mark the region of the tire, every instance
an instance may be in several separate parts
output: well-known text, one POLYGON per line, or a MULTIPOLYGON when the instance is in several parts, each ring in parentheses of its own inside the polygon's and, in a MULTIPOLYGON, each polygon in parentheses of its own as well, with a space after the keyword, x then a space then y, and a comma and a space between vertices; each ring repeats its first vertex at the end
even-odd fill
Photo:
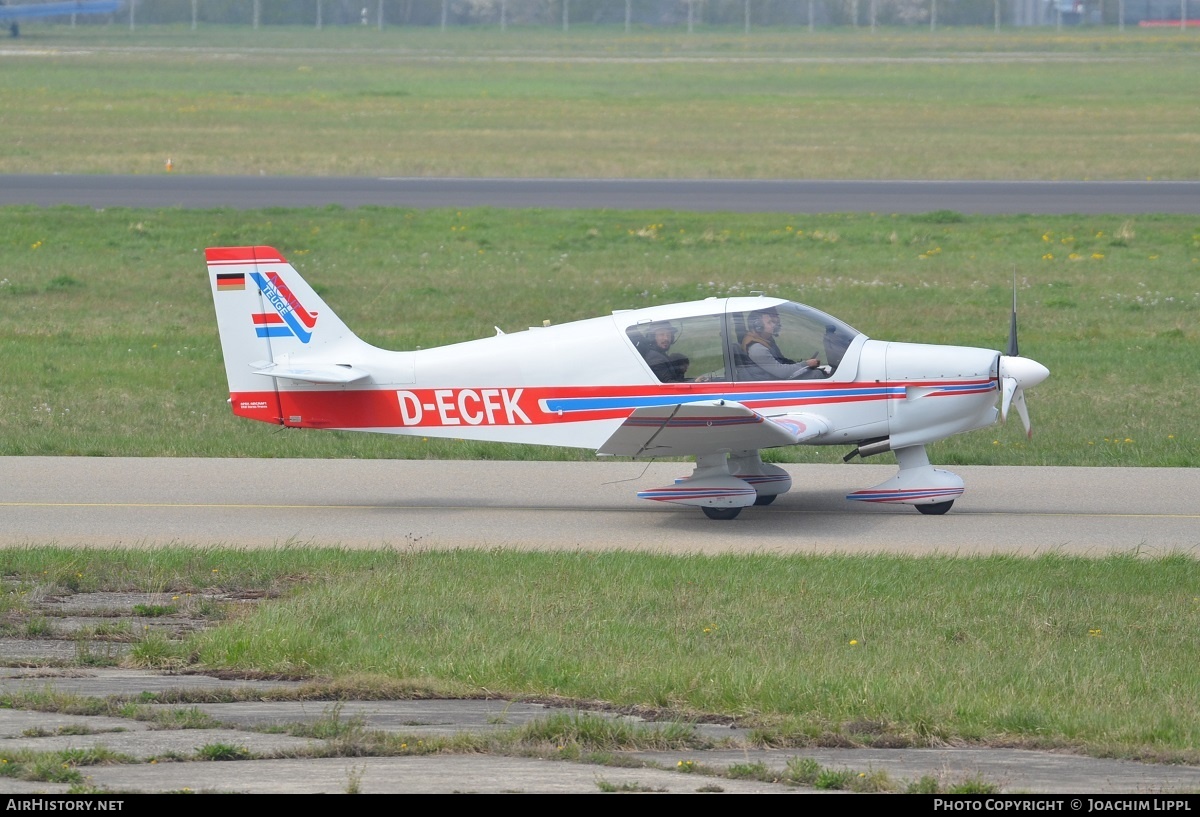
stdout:
POLYGON ((915 506, 920 513, 927 515, 941 515, 949 511, 955 500, 950 500, 942 502, 929 504, 920 504, 915 506))
POLYGON ((737 517, 741 513, 742 507, 721 507, 701 506, 701 509, 709 519, 718 520, 731 520, 737 517))
POLYGON ((766 506, 774 502, 778 495, 774 494, 770 495, 760 495, 756 497, 754 504, 756 506, 766 506))

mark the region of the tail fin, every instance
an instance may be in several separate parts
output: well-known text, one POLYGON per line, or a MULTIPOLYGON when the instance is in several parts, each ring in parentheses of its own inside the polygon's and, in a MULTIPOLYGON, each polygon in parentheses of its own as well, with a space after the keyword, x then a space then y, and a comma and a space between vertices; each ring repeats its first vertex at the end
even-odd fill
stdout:
POLYGON ((275 377, 316 383, 348 383, 368 377, 367 373, 355 368, 352 362, 369 346, 356 337, 276 249, 264 246, 207 248, 206 257, 234 414, 271 422, 282 423, 275 377))

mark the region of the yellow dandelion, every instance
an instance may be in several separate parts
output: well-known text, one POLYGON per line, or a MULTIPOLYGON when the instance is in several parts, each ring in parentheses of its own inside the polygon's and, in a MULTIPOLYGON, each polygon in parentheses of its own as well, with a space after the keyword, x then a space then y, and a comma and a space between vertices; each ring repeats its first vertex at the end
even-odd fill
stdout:
POLYGON ((858 640, 854 639, 853 639, 849 641, 850 646, 855 646, 859 644, 858 640))

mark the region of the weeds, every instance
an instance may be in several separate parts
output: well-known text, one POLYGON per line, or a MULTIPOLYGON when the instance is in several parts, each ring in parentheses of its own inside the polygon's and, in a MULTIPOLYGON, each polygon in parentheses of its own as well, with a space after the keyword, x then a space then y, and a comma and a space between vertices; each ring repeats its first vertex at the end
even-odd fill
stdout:
POLYGON ((44 616, 34 615, 26 620, 24 631, 25 636, 29 638, 45 638, 54 635, 54 627, 48 618, 44 616))
POLYGON ((133 606, 133 613, 138 616, 145 617, 159 617, 173 615, 177 612, 178 608, 173 605, 159 605, 137 604, 133 606))
POLYGON ((22 780, 80 785, 84 783, 83 775, 78 771, 78 767, 134 762, 133 758, 101 747, 85 749, 71 749, 45 752, 30 750, 21 750, 0 752, 0 776, 22 780))
POLYGON ((142 721, 148 717, 157 728, 164 729, 212 729, 219 728, 223 725, 220 721, 196 707, 172 708, 162 709, 158 708, 148 711, 144 708, 135 705, 134 709, 127 717, 135 717, 142 721))
POLYGON ((606 717, 590 713, 555 713, 517 729, 519 740, 554 744, 560 747, 574 746, 598 749, 650 750, 680 748, 707 748, 710 742, 696 737, 689 726, 673 723, 657 727, 653 725, 635 725, 622 718, 606 717))
POLYGON ((366 767, 360 767, 347 769, 347 781, 343 791, 347 794, 358 794, 362 793, 362 782, 366 767))
POLYGON ((633 781, 628 782, 614 783, 602 778, 596 780, 597 788, 604 793, 659 793, 666 792, 667 788, 656 788, 633 781))
POLYGON ((149 631, 140 642, 133 645, 126 656, 126 661, 130 666, 160 669, 177 668, 185 663, 185 655, 184 648, 161 633, 154 631, 149 631))
POLYGON ((236 761, 249 759, 254 755, 244 747, 219 742, 202 746, 196 750, 195 756, 196 760, 213 761, 236 761))

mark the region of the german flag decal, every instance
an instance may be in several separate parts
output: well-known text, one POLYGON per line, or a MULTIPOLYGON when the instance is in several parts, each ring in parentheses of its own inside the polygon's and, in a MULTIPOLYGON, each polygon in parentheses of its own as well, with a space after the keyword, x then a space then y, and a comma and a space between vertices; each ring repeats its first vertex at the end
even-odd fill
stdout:
POLYGON ((246 282, 244 273, 217 273, 217 291, 226 291, 245 290, 246 282))

